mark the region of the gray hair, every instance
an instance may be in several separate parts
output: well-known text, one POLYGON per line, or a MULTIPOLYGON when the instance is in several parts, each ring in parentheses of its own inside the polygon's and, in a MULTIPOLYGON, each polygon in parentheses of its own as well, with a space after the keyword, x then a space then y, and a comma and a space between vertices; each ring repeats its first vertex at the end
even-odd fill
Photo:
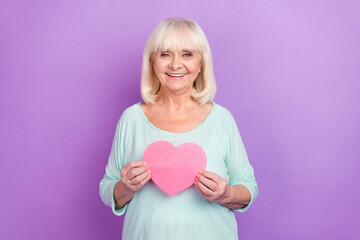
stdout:
POLYGON ((214 75, 211 50, 207 39, 204 33, 198 24, 191 19, 175 17, 177 18, 168 18, 160 22, 155 28, 147 40, 143 54, 141 82, 141 94, 145 103, 152 104, 154 103, 158 95, 157 94, 160 88, 160 83, 157 79, 153 69, 150 57, 152 53, 160 51, 179 50, 186 49, 190 51, 197 51, 201 53, 202 57, 202 67, 198 77, 194 82, 191 97, 202 105, 213 99, 216 92, 216 84, 214 75))

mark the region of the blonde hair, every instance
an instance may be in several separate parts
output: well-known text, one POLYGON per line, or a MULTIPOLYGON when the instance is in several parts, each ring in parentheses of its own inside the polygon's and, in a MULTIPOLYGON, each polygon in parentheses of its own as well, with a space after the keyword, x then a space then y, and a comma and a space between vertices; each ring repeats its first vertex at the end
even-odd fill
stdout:
POLYGON ((160 22, 155 28, 147 40, 143 54, 141 82, 141 94, 145 103, 152 104, 154 103, 158 95, 157 94, 161 86, 155 75, 150 58, 152 53, 160 51, 177 50, 186 49, 190 51, 197 51, 201 53, 202 57, 202 68, 197 78, 194 82, 191 97, 202 105, 213 99, 216 92, 216 86, 215 77, 213 71, 213 67, 211 50, 205 34, 197 23, 190 19, 175 17, 177 18, 168 18, 160 22), (184 39, 184 33, 188 37, 184 39))

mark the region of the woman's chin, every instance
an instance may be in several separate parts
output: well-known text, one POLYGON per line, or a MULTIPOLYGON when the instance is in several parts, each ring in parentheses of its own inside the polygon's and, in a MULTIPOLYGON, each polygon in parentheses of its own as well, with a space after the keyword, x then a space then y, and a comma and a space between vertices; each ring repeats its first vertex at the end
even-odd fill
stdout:
POLYGON ((188 92, 191 91, 191 88, 182 86, 170 86, 166 88, 169 93, 183 94, 188 92))

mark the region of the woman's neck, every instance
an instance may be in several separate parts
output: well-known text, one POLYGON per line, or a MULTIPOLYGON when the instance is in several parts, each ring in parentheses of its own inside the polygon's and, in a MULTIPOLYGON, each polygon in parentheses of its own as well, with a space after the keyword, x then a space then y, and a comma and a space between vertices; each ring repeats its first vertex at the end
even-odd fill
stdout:
POLYGON ((187 92, 182 94, 168 93, 165 92, 160 90, 159 93, 156 103, 160 106, 166 107, 167 108, 179 110, 190 107, 197 103, 196 101, 192 99, 191 94, 191 92, 187 92))

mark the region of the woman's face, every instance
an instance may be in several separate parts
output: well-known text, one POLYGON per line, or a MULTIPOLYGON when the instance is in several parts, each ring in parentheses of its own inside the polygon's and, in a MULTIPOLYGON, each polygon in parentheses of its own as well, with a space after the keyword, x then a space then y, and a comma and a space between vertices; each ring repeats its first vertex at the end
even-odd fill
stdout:
POLYGON ((176 51, 168 50, 170 51, 161 51, 152 53, 151 58, 152 65, 157 78, 161 84, 161 88, 164 88, 165 92, 180 93, 178 94, 185 93, 191 90, 194 82, 198 75, 201 71, 202 63, 202 56, 200 52, 195 52, 186 50, 176 51))

